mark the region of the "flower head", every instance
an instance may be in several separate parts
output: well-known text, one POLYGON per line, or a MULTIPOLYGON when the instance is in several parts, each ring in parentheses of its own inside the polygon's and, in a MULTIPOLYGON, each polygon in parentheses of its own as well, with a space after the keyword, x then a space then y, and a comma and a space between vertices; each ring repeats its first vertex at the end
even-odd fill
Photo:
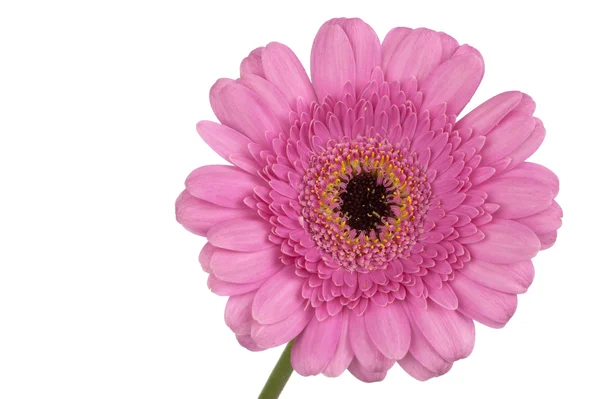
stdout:
POLYGON ((554 243, 563 213, 555 201, 559 179, 546 167, 524 161, 538 149, 546 132, 540 120, 532 116, 535 107, 531 97, 519 92, 503 92, 456 120, 483 78, 484 66, 480 52, 442 33, 424 29, 394 28, 381 44, 372 28, 358 19, 336 19, 326 22, 315 37, 311 58, 312 82, 294 53, 282 44, 272 43, 251 52, 242 62, 240 80, 220 79, 210 91, 211 105, 221 124, 203 121, 196 126, 202 138, 232 166, 203 166, 190 173, 176 206, 178 220, 187 229, 208 239, 200 255, 200 264, 209 274, 208 285, 216 294, 230 296, 225 311, 226 322, 246 349, 262 350, 296 339, 292 352, 292 365, 299 374, 337 376, 347 369, 363 381, 379 381, 396 362, 415 378, 423 380, 446 373, 455 361, 470 355, 474 344, 474 320, 495 328, 502 327, 516 311, 517 295, 526 291, 534 276, 531 258, 554 243))

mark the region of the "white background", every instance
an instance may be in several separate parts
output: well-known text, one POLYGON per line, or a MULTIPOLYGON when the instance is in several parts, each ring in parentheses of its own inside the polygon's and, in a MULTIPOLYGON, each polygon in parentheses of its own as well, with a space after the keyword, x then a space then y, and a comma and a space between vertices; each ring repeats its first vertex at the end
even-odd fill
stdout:
POLYGON ((506 328, 497 331, 478 325, 474 354, 456 364, 448 375, 421 384, 395 366, 383 383, 363 384, 347 373, 338 379, 292 377, 282 398, 497 398, 600 397, 597 385, 600 328, 598 322, 600 264, 596 251, 600 246, 598 188, 600 167, 598 13, 590 1, 390 1, 204 2, 104 1, 93 2, 3 1, 0 10, 0 398, 253 398, 258 394, 282 348, 253 354, 239 346, 223 321, 224 298, 209 293, 196 257, 204 240, 185 231, 174 219, 174 202, 188 173, 198 166, 222 162, 195 133, 195 123, 202 119, 215 120, 208 102, 209 88, 218 77, 238 77, 240 60, 254 48, 275 40, 288 44, 308 66, 311 43, 321 23, 336 16, 359 16, 373 26, 382 40, 388 30, 399 25, 440 29, 480 49, 486 61, 486 76, 469 109, 498 92, 517 89, 533 95, 547 130, 546 142, 533 159, 553 169, 562 181, 558 200, 566 213, 556 246, 536 258, 536 278, 528 293, 520 297, 519 310, 506 328))

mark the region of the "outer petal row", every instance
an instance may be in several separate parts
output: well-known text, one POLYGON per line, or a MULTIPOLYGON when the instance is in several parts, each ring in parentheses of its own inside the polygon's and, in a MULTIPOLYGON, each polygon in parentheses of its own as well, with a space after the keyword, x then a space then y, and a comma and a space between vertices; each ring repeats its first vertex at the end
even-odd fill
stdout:
POLYGON ((371 78, 371 74, 375 67, 380 66, 382 61, 381 48, 378 37, 372 28, 361 20, 356 18, 351 19, 340 18, 330 20, 324 24, 316 35, 311 54, 311 71, 313 84, 319 100, 322 101, 328 94, 336 100, 340 100, 344 94, 343 89, 347 81, 351 82, 359 93, 371 78))

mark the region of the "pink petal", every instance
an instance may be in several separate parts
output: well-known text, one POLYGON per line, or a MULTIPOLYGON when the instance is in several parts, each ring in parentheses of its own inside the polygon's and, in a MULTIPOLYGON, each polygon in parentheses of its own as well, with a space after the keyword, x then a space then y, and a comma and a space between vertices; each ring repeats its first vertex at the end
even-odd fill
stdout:
POLYGON ((458 42, 452 37, 447 34, 442 32, 438 32, 442 45, 442 53, 441 62, 444 62, 450 58, 455 52, 459 46, 458 42))
POLYGON ((260 178, 249 174, 236 167, 223 165, 208 165, 196 169, 186 178, 185 185, 188 192, 195 197, 224 207, 235 208, 247 208, 243 201, 246 197, 253 195, 254 188, 265 183, 260 178))
POLYGON ((265 47, 259 47, 252 51, 242 62, 240 66, 240 76, 244 76, 247 74, 253 74, 264 78, 264 72, 262 64, 262 53, 265 47))
POLYGON ((396 27, 388 32, 384 39, 381 47, 382 53, 382 69, 386 72, 388 68, 389 62, 396 50, 396 49, 401 42, 412 30, 412 29, 404 27, 396 27))
POLYGON ((211 269, 216 276, 225 281, 236 283, 250 283, 255 281, 264 280, 279 271, 283 264, 280 259, 282 254, 280 248, 276 246, 261 251, 248 253, 246 252, 239 252, 216 248, 211 259, 211 269))
POLYGON ((339 18, 331 21, 331 23, 339 25, 344 31, 350 42, 356 64, 356 70, 355 89, 360 93, 368 81, 370 81, 372 72, 377 66, 381 66, 382 60, 381 47, 379 39, 374 30, 367 24, 359 18, 339 18))
POLYGON ((450 283, 455 291, 459 300, 459 311, 467 316, 476 320, 481 323, 494 328, 500 328, 505 325, 516 311, 517 303, 517 298, 515 294, 509 294, 497 291, 483 286, 471 280, 462 274, 457 273, 454 280, 450 283))
POLYGON ((442 208, 446 211, 450 211, 455 209, 456 208, 465 200, 466 196, 466 194, 462 193, 457 193, 459 194, 454 194, 443 196, 442 196, 441 200, 442 204, 442 208))
MULTIPOLYGON (((416 326, 412 328, 411 341, 411 345, 408 353, 425 368, 438 374, 442 374, 449 370, 452 364, 441 357, 439 353, 435 350, 433 348, 421 332, 416 326)), ((414 319, 410 321, 414 326, 414 319)))
MULTIPOLYGON (((434 70, 431 74, 424 82, 421 89, 424 95, 424 101, 422 105, 422 109, 431 109, 436 106, 443 103, 447 103, 447 109, 446 114, 451 115, 458 115, 474 94, 483 77, 484 69, 483 59, 477 50, 462 46, 467 49, 459 55, 455 55, 434 70)), ((456 53, 460 52, 461 48, 458 49, 456 53)))
POLYGON ((382 381, 385 377, 387 373, 387 370, 383 371, 374 372, 369 370, 360 364, 360 362, 355 358, 349 366, 348 369, 351 373, 354 376, 361 381, 369 383, 374 382, 382 381))
POLYGON ((338 315, 342 317, 342 322, 339 340, 335 351, 329 363, 322 373, 329 377, 336 377, 342 374, 348 367, 354 356, 350 345, 348 328, 349 326, 349 309, 343 309, 338 315))
POLYGON ((269 183, 270 186, 276 191, 286 197, 290 199, 297 199, 298 197, 298 192, 292 187, 291 187, 289 183, 280 181, 280 180, 273 179, 269 183))
POLYGON ((284 128, 289 128, 289 116, 291 109, 282 93, 271 83, 265 79, 259 76, 251 74, 246 74, 240 81, 243 85, 249 88, 259 96, 265 103, 277 118, 280 124, 284 128))
POLYGON ((244 218, 223 222, 215 225, 208 231, 206 236, 209 242, 213 245, 220 248, 243 252, 254 252, 269 248, 276 244, 268 240, 268 236, 270 229, 268 224, 263 220, 256 218, 244 218))
POLYGON ((398 361, 398 364, 410 375, 414 378, 420 381, 425 381, 434 377, 437 377, 446 373, 451 369, 453 363, 447 363, 448 365, 446 368, 438 372, 434 372, 426 368, 409 353, 402 359, 398 361))
POLYGON ((501 175, 501 177, 491 179, 478 186, 477 189, 486 192, 488 195, 487 201, 500 205, 499 209, 494 216, 499 218, 514 219, 529 216, 544 210, 550 206, 553 197, 551 189, 543 183, 531 178, 521 177, 506 177, 506 175, 501 175))
POLYGON ((455 130, 472 128, 474 135, 486 135, 492 128, 496 127, 505 116, 518 105, 522 98, 522 93, 515 91, 511 91, 502 93, 493 97, 477 107, 458 121, 455 126, 455 130))
POLYGON ((333 356, 340 338, 342 325, 342 318, 340 314, 330 317, 320 322, 315 316, 298 337, 294 343, 291 354, 291 363, 295 371, 304 376, 315 375, 322 373, 329 363, 333 356))
POLYGON ((465 317, 456 311, 445 309, 431 301, 427 301, 427 308, 423 309, 419 303, 413 299, 409 299, 409 307, 412 318, 422 334, 437 353, 448 362, 450 362, 467 357, 472 351, 474 345, 475 333, 474 325, 472 320, 465 317))
POLYGON ((527 159, 539 148, 543 141, 545 137, 546 132, 542 122, 538 118, 534 118, 535 123, 535 127, 533 131, 529 136, 518 148, 507 156, 511 159, 511 163, 507 169, 510 169, 515 167, 527 159))
POLYGON ((280 133, 282 129, 276 117, 266 103, 258 95, 248 88, 241 84, 231 81, 223 82, 219 81, 211 88, 210 95, 210 101, 214 112, 218 119, 224 124, 244 134, 253 141, 257 143, 265 143, 265 132, 280 133))
POLYGON ((319 100, 322 101, 328 95, 337 100, 341 100, 344 94, 344 86, 347 81, 355 82, 356 76, 356 68, 355 59, 350 41, 340 26, 336 25, 328 25, 326 24, 321 27, 314 41, 311 53, 311 71, 312 81, 319 100))
POLYGON ((385 357, 375 345, 369 335, 365 323, 365 315, 359 316, 354 312, 350 312, 349 329, 350 345, 356 357, 366 370, 373 372, 385 372, 393 365, 393 361, 385 357))
POLYGON ((185 189, 176 200, 176 220, 185 228, 192 233, 205 236, 210 228, 219 223, 230 220, 253 216, 254 212, 250 209, 238 208, 227 208, 208 202, 199 199, 193 196, 185 189))
POLYGON ((554 245, 555 242, 557 238, 557 231, 552 232, 544 234, 539 236, 541 247, 540 249, 543 250, 547 249, 554 245))
POLYGON ((495 174, 496 170, 492 167, 480 166, 473 171, 469 177, 470 181, 473 185, 477 185, 486 181, 490 178, 495 174))
POLYGON ((370 338, 383 355, 390 359, 401 359, 408 351, 410 344, 411 331, 410 324, 403 307, 400 301, 396 301, 391 304, 381 307, 373 304, 367 308, 365 315, 365 326, 370 338))
POLYGON ((455 294, 452 289, 448 284, 444 282, 441 287, 442 288, 428 285, 428 297, 444 308, 451 310, 457 309, 458 305, 458 301, 455 294))
POLYGON ((301 96, 308 105, 316 99, 313 87, 301 63, 293 52, 286 46, 279 43, 273 42, 268 44, 262 54, 263 67, 266 79, 275 85, 283 95, 290 106, 295 110, 297 98, 301 96))
POLYGON ((261 281, 245 284, 230 283, 219 279, 215 276, 211 274, 208 279, 207 284, 209 289, 214 293, 218 295, 225 296, 231 296, 244 294, 257 289, 265 282, 261 281))
POLYGON ((495 264, 478 260, 472 260, 457 272, 464 275, 473 281, 486 287, 502 292, 510 294, 520 294, 526 292, 533 280, 534 276, 534 272, 533 263, 529 260, 524 261, 512 264, 495 264))
POLYGON ((559 188, 559 179, 551 170, 541 165, 535 163, 525 162, 499 176, 505 178, 512 177, 510 178, 523 177, 535 180, 542 183, 550 189, 553 199, 558 194, 559 188))
POLYGON ((306 310, 301 307, 285 319, 273 324, 261 324, 255 320, 251 327, 251 336, 258 346, 262 348, 270 348, 278 346, 288 342, 296 337, 305 327, 310 321, 315 314, 312 310, 306 310))
POLYGON ((199 255, 199 262, 203 270, 208 273, 211 273, 210 264, 210 262, 216 248, 209 243, 206 243, 202 248, 199 255))
POLYGON ((480 229, 485 235, 485 239, 468 245, 471 255, 474 260, 478 260, 487 261, 491 263, 505 263, 503 264, 515 263, 533 258, 540 249, 540 243, 536 235, 530 229, 519 223, 508 220, 498 219, 480 227, 480 229))
MULTIPOLYGON (((252 142, 244 135, 224 125, 209 121, 199 121, 196 126, 197 131, 203 140, 216 152, 224 159, 231 162, 231 155, 235 153, 244 154, 248 154, 248 144, 252 142)), ((258 164, 255 163, 254 171, 258 168, 258 164)), ((241 167, 244 165, 238 165, 234 163, 237 167, 241 167)))
POLYGON ((236 339, 237 339, 240 345, 249 350, 255 352, 264 350, 264 348, 259 347, 250 335, 236 335, 236 339))
POLYGON ((513 111, 515 113, 520 113, 532 116, 535 110, 536 106, 536 105, 532 98, 528 95, 524 93, 522 93, 522 97, 521 101, 518 105, 513 111))
POLYGON ((521 144, 531 135, 535 127, 535 121, 530 115, 521 113, 513 112, 506 117, 499 125, 491 130, 486 136, 486 142, 480 153, 482 157, 482 165, 491 165, 496 162, 509 155, 514 151, 518 149, 521 144))
POLYGON ((518 222, 526 226, 539 236, 556 231, 562 224, 562 218, 563 212, 559 205, 553 200, 552 203, 546 210, 530 216, 515 220, 518 222))
POLYGON ((247 172, 254 175, 258 175, 259 169, 261 169, 256 160, 251 154, 243 153, 232 153, 229 157, 229 161, 234 165, 247 172))
POLYGON ((252 303, 256 292, 253 291, 248 293, 240 295, 232 296, 228 299, 225 311, 225 322, 230 329, 237 335, 250 335, 252 320, 251 309, 252 303))
POLYGON ((386 75, 387 82, 398 81, 403 82, 412 77, 416 77, 418 81, 426 78, 441 62, 442 50, 442 43, 438 33, 429 29, 421 28, 412 31, 398 44, 387 66, 386 75))
POLYGON ((255 320, 262 324, 271 324, 276 323, 286 318, 295 312, 302 306, 305 301, 302 295, 302 286, 305 280, 295 274, 295 267, 289 266, 285 266, 276 274, 267 280, 257 292, 252 308, 252 315, 255 320))
POLYGON ((231 79, 227 78, 221 78, 216 81, 211 88, 209 92, 209 98, 212 109, 216 116, 223 115, 227 112, 223 109, 223 104, 218 99, 218 95, 224 87, 235 83, 235 81, 231 79))
POLYGON ((435 195, 439 196, 443 194, 447 193, 453 190, 459 185, 459 181, 454 179, 450 179, 442 180, 436 179, 432 184, 432 188, 435 195))

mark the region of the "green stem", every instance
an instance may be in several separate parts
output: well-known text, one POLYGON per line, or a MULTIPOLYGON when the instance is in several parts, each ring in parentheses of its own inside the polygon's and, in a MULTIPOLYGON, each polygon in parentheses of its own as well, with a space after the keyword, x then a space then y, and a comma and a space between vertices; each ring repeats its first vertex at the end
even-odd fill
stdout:
POLYGON ((293 371, 290 360, 290 357, 293 341, 290 340, 272 371, 259 396, 258 399, 278 399, 293 371))

